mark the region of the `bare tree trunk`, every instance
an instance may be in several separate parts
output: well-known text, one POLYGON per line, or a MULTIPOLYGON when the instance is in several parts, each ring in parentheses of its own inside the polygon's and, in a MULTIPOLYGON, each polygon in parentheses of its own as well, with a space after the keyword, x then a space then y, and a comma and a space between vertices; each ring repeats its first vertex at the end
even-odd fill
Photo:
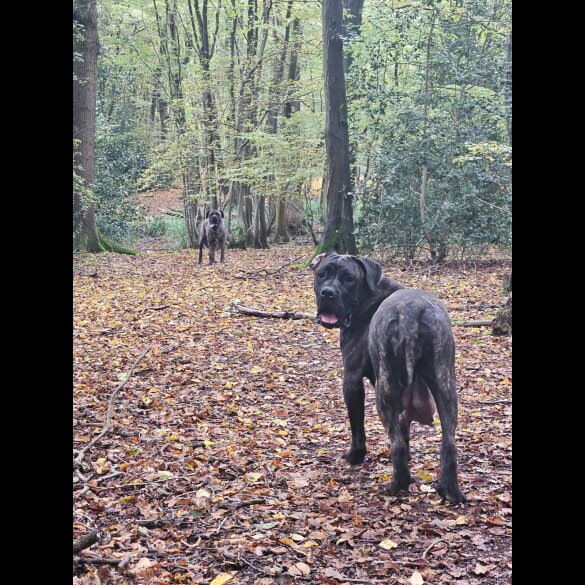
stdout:
MULTIPOLYGON (((294 0, 288 0, 285 18, 287 24, 285 28, 285 33, 282 48, 275 66, 275 72, 273 78, 273 87, 270 98, 269 110, 267 118, 267 127, 268 133, 276 134, 278 130, 278 114, 280 109, 278 105, 278 97, 282 92, 282 85, 284 78, 284 72, 286 59, 289 43, 291 28, 289 21, 294 0)), ((276 227, 275 240, 279 242, 286 242, 291 239, 287 231, 287 216, 286 193, 279 193, 277 196, 276 211, 276 227)), ((290 118, 290 108, 287 109, 288 99, 283 108, 283 115, 290 118)), ((289 78, 290 76, 290 66, 289 68, 289 78)))
POLYGON ((254 238, 253 245, 257 248, 269 248, 267 237, 266 212, 265 195, 258 196, 256 212, 254 223, 254 238))
POLYGON ((421 179, 419 199, 420 220, 424 236, 429 246, 431 258, 433 262, 437 260, 437 253, 436 246, 431 233, 426 222, 426 199, 428 183, 428 166, 427 162, 428 146, 428 130, 430 91, 430 69, 431 65, 430 61, 431 53, 432 39, 436 18, 436 11, 433 11, 433 15, 427 41, 424 85, 423 128, 423 135, 422 139, 423 147, 423 162, 421 170, 421 179))
POLYGON ((505 102, 507 113, 507 127, 510 146, 512 146, 512 28, 510 31, 507 48, 507 52, 506 69, 504 86, 505 92, 505 102))
POLYGON ((327 215, 325 228, 322 235, 318 251, 335 250, 341 253, 355 254, 357 250, 353 229, 353 200, 350 168, 348 126, 345 80, 343 65, 342 24, 343 13, 341 0, 329 0, 322 3, 323 41, 326 122, 325 137, 327 160, 326 183, 327 215))
MULTIPOLYGON (((246 55, 246 65, 240 87, 240 96, 238 118, 236 126, 238 133, 248 129, 256 128, 258 124, 258 109, 256 97, 258 93, 258 85, 262 70, 263 58, 267 40, 269 16, 272 8, 272 0, 265 0, 260 18, 258 16, 258 5, 257 0, 247 0, 247 23, 246 38, 247 42, 246 55), (262 36, 258 34, 262 29, 262 36)), ((240 191, 238 220, 244 241, 243 245, 254 245, 254 239, 252 219, 253 209, 250 186, 242 183, 239 187, 240 191)), ((239 139, 236 144, 236 157, 244 161, 254 153, 250 144, 239 139)), ((258 222, 258 229, 265 229, 266 223, 258 222)), ((265 234, 260 240, 267 238, 265 234)))
POLYGON ((203 71, 204 88, 202 96, 204 141, 205 152, 203 158, 201 184, 206 185, 206 193, 212 209, 219 209, 218 195, 221 189, 218 176, 219 164, 217 153, 219 143, 218 120, 214 97, 211 88, 210 65, 215 49, 219 26, 219 17, 221 6, 221 0, 219 0, 215 14, 215 27, 213 33, 210 37, 208 10, 209 0, 202 0, 202 6, 199 0, 195 0, 195 6, 196 24, 191 0, 188 1, 194 45, 197 49, 198 58, 203 71))
POLYGON ((277 198, 276 207, 276 218, 275 241, 280 242, 288 242, 290 239, 287 229, 287 198, 284 194, 277 198))
POLYGON ((74 55, 73 66, 74 79, 73 84, 73 116, 74 164, 81 179, 82 185, 74 190, 73 208, 74 226, 74 249, 81 249, 93 252, 103 251, 95 222, 93 202, 85 195, 90 193, 94 182, 94 160, 96 117, 97 73, 97 62, 99 47, 97 24, 97 0, 73 0, 73 19, 79 26, 79 30, 73 33, 73 51, 74 55))
MULTIPOLYGON (((359 37, 362 20, 362 13, 364 0, 343 0, 344 15, 347 15, 343 22, 344 34, 344 38, 355 38, 359 37)), ((356 180, 358 169, 356 163, 356 157, 357 141, 350 139, 349 148, 349 161, 351 177, 351 182, 354 187, 359 184, 356 180)), ((353 58, 349 51, 344 51, 344 72, 347 78, 353 58)))

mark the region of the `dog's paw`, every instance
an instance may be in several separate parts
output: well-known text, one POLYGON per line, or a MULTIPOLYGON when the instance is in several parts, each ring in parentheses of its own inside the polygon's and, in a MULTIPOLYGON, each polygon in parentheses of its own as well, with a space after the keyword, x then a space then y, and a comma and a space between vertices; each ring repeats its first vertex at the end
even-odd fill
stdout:
POLYGON ((363 463, 366 453, 366 449, 357 449, 351 448, 348 452, 341 456, 341 458, 348 461, 351 465, 355 465, 363 463))
POLYGON ((409 493, 409 487, 410 483, 413 483, 412 477, 400 482, 393 480, 383 485, 382 488, 385 493, 389 495, 394 495, 405 494, 409 493))
POLYGON ((439 480, 439 481, 433 483, 432 486, 436 491, 443 499, 448 501, 454 504, 458 504, 465 503, 467 499, 460 490, 458 486, 447 486, 439 480))

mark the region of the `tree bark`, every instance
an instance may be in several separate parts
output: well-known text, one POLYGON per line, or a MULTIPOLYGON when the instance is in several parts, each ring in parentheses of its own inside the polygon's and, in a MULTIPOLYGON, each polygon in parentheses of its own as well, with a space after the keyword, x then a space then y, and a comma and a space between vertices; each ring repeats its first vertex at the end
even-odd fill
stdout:
POLYGON ((265 195, 258 196, 256 212, 254 224, 254 239, 253 244, 255 248, 269 248, 267 237, 266 212, 265 195))
POLYGON ((419 205, 421 226, 425 238, 429 246, 432 261, 435 262, 437 258, 437 251, 435 243, 426 221, 426 198, 428 183, 428 166, 427 162, 428 150, 428 130, 429 116, 430 86, 431 50, 433 33, 436 20, 436 13, 434 10, 427 41, 423 101, 424 99, 423 114, 423 134, 422 138, 423 152, 422 151, 423 162, 421 170, 421 180, 419 198, 419 205))
POLYGON ((83 27, 73 35, 73 71, 74 75, 73 88, 73 115, 74 163, 81 180, 79 187, 74 187, 73 209, 74 225, 74 248, 95 252, 103 251, 96 225, 94 206, 89 196, 94 182, 94 162, 96 115, 97 75, 97 62, 99 47, 97 23, 97 0, 73 0, 73 20, 83 27))
POLYGON ((327 0, 322 3, 323 42, 324 77, 326 120, 325 137, 327 166, 325 187, 327 206, 326 224, 321 239, 318 252, 334 250, 340 253, 356 254, 357 250, 353 229, 353 188, 350 171, 348 124, 342 38, 343 26, 343 13, 341 0, 327 0))
POLYGON ((507 48, 507 52, 506 69, 504 85, 506 110, 507 114, 507 127, 510 146, 512 148, 512 28, 510 31, 507 48))

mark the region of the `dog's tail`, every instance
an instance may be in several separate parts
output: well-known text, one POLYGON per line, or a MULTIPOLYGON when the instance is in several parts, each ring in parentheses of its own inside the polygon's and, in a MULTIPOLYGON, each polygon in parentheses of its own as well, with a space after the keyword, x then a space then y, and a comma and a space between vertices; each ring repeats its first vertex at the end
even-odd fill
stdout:
POLYGON ((398 316, 397 331, 397 335, 392 336, 392 348, 397 362, 397 366, 400 380, 405 387, 409 387, 413 382, 416 363, 419 357, 420 348, 419 343, 419 324, 417 316, 400 313, 398 316))

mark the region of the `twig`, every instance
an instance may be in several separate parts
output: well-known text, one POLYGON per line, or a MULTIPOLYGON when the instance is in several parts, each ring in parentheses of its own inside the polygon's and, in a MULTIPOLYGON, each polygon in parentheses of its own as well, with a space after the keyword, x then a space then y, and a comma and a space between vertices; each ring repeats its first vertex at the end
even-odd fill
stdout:
POLYGON ((255 498, 257 499, 252 499, 244 501, 229 503, 220 504, 219 507, 222 508, 232 509, 235 510, 244 507, 257 504, 262 504, 266 503, 266 500, 262 498, 255 498))
POLYGON ((142 313, 145 311, 150 310, 161 310, 165 309, 169 307, 169 305, 163 305, 159 306, 150 306, 144 307, 137 312, 142 313))
POLYGON ((447 310, 467 310, 476 309, 495 308, 499 308, 503 306, 503 303, 498 303, 496 304, 478 304, 474 305, 474 304, 454 306, 449 306, 447 310))
POLYGON ((100 477, 95 480, 97 482, 101 482, 112 478, 122 474, 122 472, 118 471, 117 471, 110 472, 112 473, 100 477))
POLYGON ((120 489, 134 487, 141 487, 147 485, 169 481, 185 479, 192 476, 199 475, 201 474, 199 472, 195 472, 184 476, 161 478, 161 479, 138 483, 132 483, 124 484, 116 486, 105 486, 92 488, 97 490, 116 489, 120 489))
POLYGON ((245 557, 241 556, 239 560, 241 560, 251 567, 255 570, 259 572, 263 573, 272 577, 274 577, 274 573, 271 573, 267 571, 260 567, 258 567, 245 559, 245 557))
POLYGON ((108 407, 106 417, 106 423, 102 431, 85 447, 79 451, 77 456, 74 461, 78 463, 82 461, 86 452, 102 438, 111 428, 111 415, 113 407, 113 403, 116 396, 128 381, 137 365, 153 346, 149 346, 136 360, 132 366, 126 377, 113 392, 108 402, 108 407))
POLYGON ((304 256, 299 256, 301 257, 296 258, 291 261, 286 263, 278 268, 272 271, 262 271, 265 273, 263 274, 259 271, 255 272, 251 272, 245 271, 241 269, 239 271, 251 276, 255 277, 260 276, 269 276, 277 273, 286 267, 304 258, 304 256))
POLYGON ((494 400, 492 401, 476 401, 480 404, 490 405, 497 404, 512 404, 512 400, 494 400))
POLYGON ((422 555, 422 558, 425 559, 426 555, 430 550, 432 548, 437 544, 440 542, 445 542, 444 539, 440 538, 437 538, 426 548, 422 555))
POLYGON ((116 565, 121 568, 125 566, 129 563, 130 557, 126 557, 123 559, 112 559, 97 557, 92 557, 76 556, 73 561, 86 564, 107 565, 116 565))
POLYGON ((455 326, 475 327, 492 326, 494 322, 491 320, 475 320, 470 321, 452 321, 452 325, 455 326))

